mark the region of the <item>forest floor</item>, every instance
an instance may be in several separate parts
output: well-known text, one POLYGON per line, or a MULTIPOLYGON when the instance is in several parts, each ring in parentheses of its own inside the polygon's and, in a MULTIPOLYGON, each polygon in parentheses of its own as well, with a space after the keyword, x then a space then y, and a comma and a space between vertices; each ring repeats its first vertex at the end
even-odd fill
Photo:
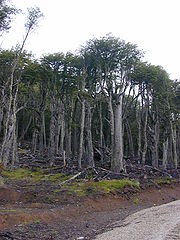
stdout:
POLYGON ((139 210, 153 206, 166 203, 180 199, 180 190, 179 171, 174 171, 164 172, 150 167, 144 168, 137 167, 132 171, 113 177, 112 181, 112 173, 104 168, 88 169, 79 172, 74 171, 70 173, 71 168, 56 166, 52 168, 39 166, 39 160, 37 165, 29 167, 26 160, 26 166, 23 162, 20 169, 10 170, 5 170, 1 169, 0 174, 0 239, 5 240, 28 240, 33 239, 46 240, 67 239, 72 240, 79 239, 94 239, 96 235, 114 227, 116 222, 122 220, 129 215, 139 210))

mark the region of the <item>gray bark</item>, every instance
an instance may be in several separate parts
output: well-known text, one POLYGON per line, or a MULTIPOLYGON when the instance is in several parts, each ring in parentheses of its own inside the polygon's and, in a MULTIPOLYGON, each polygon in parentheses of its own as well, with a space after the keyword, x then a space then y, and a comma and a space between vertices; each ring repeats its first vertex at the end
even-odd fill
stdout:
POLYGON ((165 142, 163 144, 163 160, 162 165, 163 169, 166 169, 168 160, 168 145, 169 147, 168 137, 165 142))
POLYGON ((138 160, 139 162, 141 158, 142 148, 142 138, 141 134, 142 128, 141 113, 141 111, 140 104, 139 104, 137 109, 136 116, 138 127, 138 150, 137 154, 138 156, 138 160))
POLYGON ((80 170, 82 167, 82 160, 83 150, 84 134, 85 118, 85 99, 82 99, 81 102, 81 115, 80 130, 79 146, 78 166, 80 170))
POLYGON ((114 145, 111 147, 113 148, 112 163, 111 167, 112 171, 119 173, 120 171, 124 170, 123 159, 123 134, 122 117, 122 106, 123 96, 121 95, 117 96, 119 97, 118 101, 115 106, 114 115, 114 145))
POLYGON ((148 109, 146 105, 145 114, 144 126, 143 131, 144 143, 142 153, 142 164, 145 165, 146 158, 147 148, 147 127, 148 113, 148 109))
MULTIPOLYGON (((84 135, 85 119, 85 100, 84 96, 81 96, 81 112, 80 129, 79 146, 79 151, 78 162, 78 166, 80 170, 82 167, 82 161, 83 151, 84 135)), ((84 75, 82 81, 82 94, 84 94, 85 90, 85 72, 82 74, 84 75)))
POLYGON ((91 124, 92 117, 91 110, 91 106, 89 98, 86 102, 87 109, 86 110, 86 131, 87 147, 87 152, 88 164, 90 167, 94 167, 95 166, 94 159, 94 155, 92 139, 91 124))
POLYGON ((170 123, 171 135, 173 147, 173 158, 175 169, 177 169, 178 163, 177 152, 177 148, 176 144, 177 146, 176 141, 176 126, 175 124, 173 128, 173 124, 171 120, 170 123))

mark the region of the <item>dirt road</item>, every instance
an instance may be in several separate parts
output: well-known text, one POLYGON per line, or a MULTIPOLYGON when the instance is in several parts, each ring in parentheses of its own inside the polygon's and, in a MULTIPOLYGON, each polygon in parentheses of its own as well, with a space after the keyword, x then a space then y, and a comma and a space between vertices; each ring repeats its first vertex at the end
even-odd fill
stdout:
POLYGON ((96 240, 135 240, 167 240, 180 239, 180 200, 169 203, 155 207, 143 210, 129 216, 123 222, 119 222, 115 223, 113 230, 107 232, 96 237, 96 240))

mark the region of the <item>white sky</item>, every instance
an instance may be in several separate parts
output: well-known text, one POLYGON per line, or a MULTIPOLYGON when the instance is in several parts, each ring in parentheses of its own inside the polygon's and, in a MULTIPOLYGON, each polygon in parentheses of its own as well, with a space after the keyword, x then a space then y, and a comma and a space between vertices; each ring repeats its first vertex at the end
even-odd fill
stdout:
MULTIPOLYGON (((75 51, 78 47, 91 38, 103 36, 110 32, 115 36, 130 42, 137 44, 139 48, 145 50, 145 59, 151 63, 156 65, 160 65, 166 69, 172 79, 176 78, 180 79, 180 64, 179 60, 180 56, 180 0, 50 0, 10 0, 17 7, 25 11, 27 7, 39 6, 45 16, 38 28, 29 38, 26 48, 34 53, 38 57, 45 53, 63 52, 70 51, 75 51)), ((4 35, 1 39, 0 44, 2 48, 9 48, 16 45, 17 42, 21 42, 23 35, 23 17, 18 16, 14 22, 9 34, 4 35)))

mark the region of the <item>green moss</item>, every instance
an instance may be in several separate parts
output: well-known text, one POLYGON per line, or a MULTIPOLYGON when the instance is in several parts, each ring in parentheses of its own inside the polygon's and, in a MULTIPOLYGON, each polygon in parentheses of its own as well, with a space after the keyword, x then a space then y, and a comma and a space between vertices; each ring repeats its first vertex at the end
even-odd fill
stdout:
POLYGON ((71 177, 62 173, 50 174, 44 174, 42 169, 36 169, 36 171, 31 171, 30 169, 26 169, 20 168, 19 169, 13 170, 3 170, 2 172, 2 176, 4 176, 6 178, 13 180, 27 180, 35 182, 44 181, 49 181, 53 183, 58 183, 66 180, 71 177))
POLYGON ((0 175, 0 187, 4 185, 4 182, 2 177, 0 175))
POLYGON ((170 176, 165 176, 167 177, 163 177, 155 179, 155 182, 160 185, 165 184, 175 183, 177 180, 169 177, 170 176))
POLYGON ((4 210, 0 210, 0 212, 16 212, 16 210, 14 209, 2 209, 4 210))
POLYGON ((72 176, 68 176, 62 173, 58 173, 56 174, 51 174, 45 175, 43 176, 43 180, 48 180, 54 182, 58 182, 56 183, 64 181, 70 178, 72 176))
POLYGON ((21 169, 11 170, 4 170, 2 171, 2 175, 7 178, 14 180, 22 180, 27 178, 31 175, 31 171, 29 169, 25 169, 19 168, 21 169))
POLYGON ((56 189, 53 191, 54 193, 55 194, 60 192, 60 189, 56 189))
POLYGON ((140 198, 136 197, 133 199, 133 203, 137 205, 139 204, 139 199, 140 198))
POLYGON ((71 194, 75 193, 78 196, 86 196, 86 195, 102 193, 104 194, 109 193, 120 191, 126 187, 130 187, 138 189, 139 187, 139 182, 135 180, 132 181, 128 179, 123 179, 121 180, 105 180, 97 182, 90 181, 83 183, 77 183, 69 184, 67 185, 62 187, 65 191, 66 189, 68 193, 71 194))
POLYGON ((124 179, 120 180, 105 180, 98 182, 89 182, 88 184, 84 184, 84 188, 86 192, 92 191, 95 192, 108 193, 117 191, 121 190, 127 186, 135 188, 139 188, 139 182, 137 181, 132 181, 128 179, 124 179))

